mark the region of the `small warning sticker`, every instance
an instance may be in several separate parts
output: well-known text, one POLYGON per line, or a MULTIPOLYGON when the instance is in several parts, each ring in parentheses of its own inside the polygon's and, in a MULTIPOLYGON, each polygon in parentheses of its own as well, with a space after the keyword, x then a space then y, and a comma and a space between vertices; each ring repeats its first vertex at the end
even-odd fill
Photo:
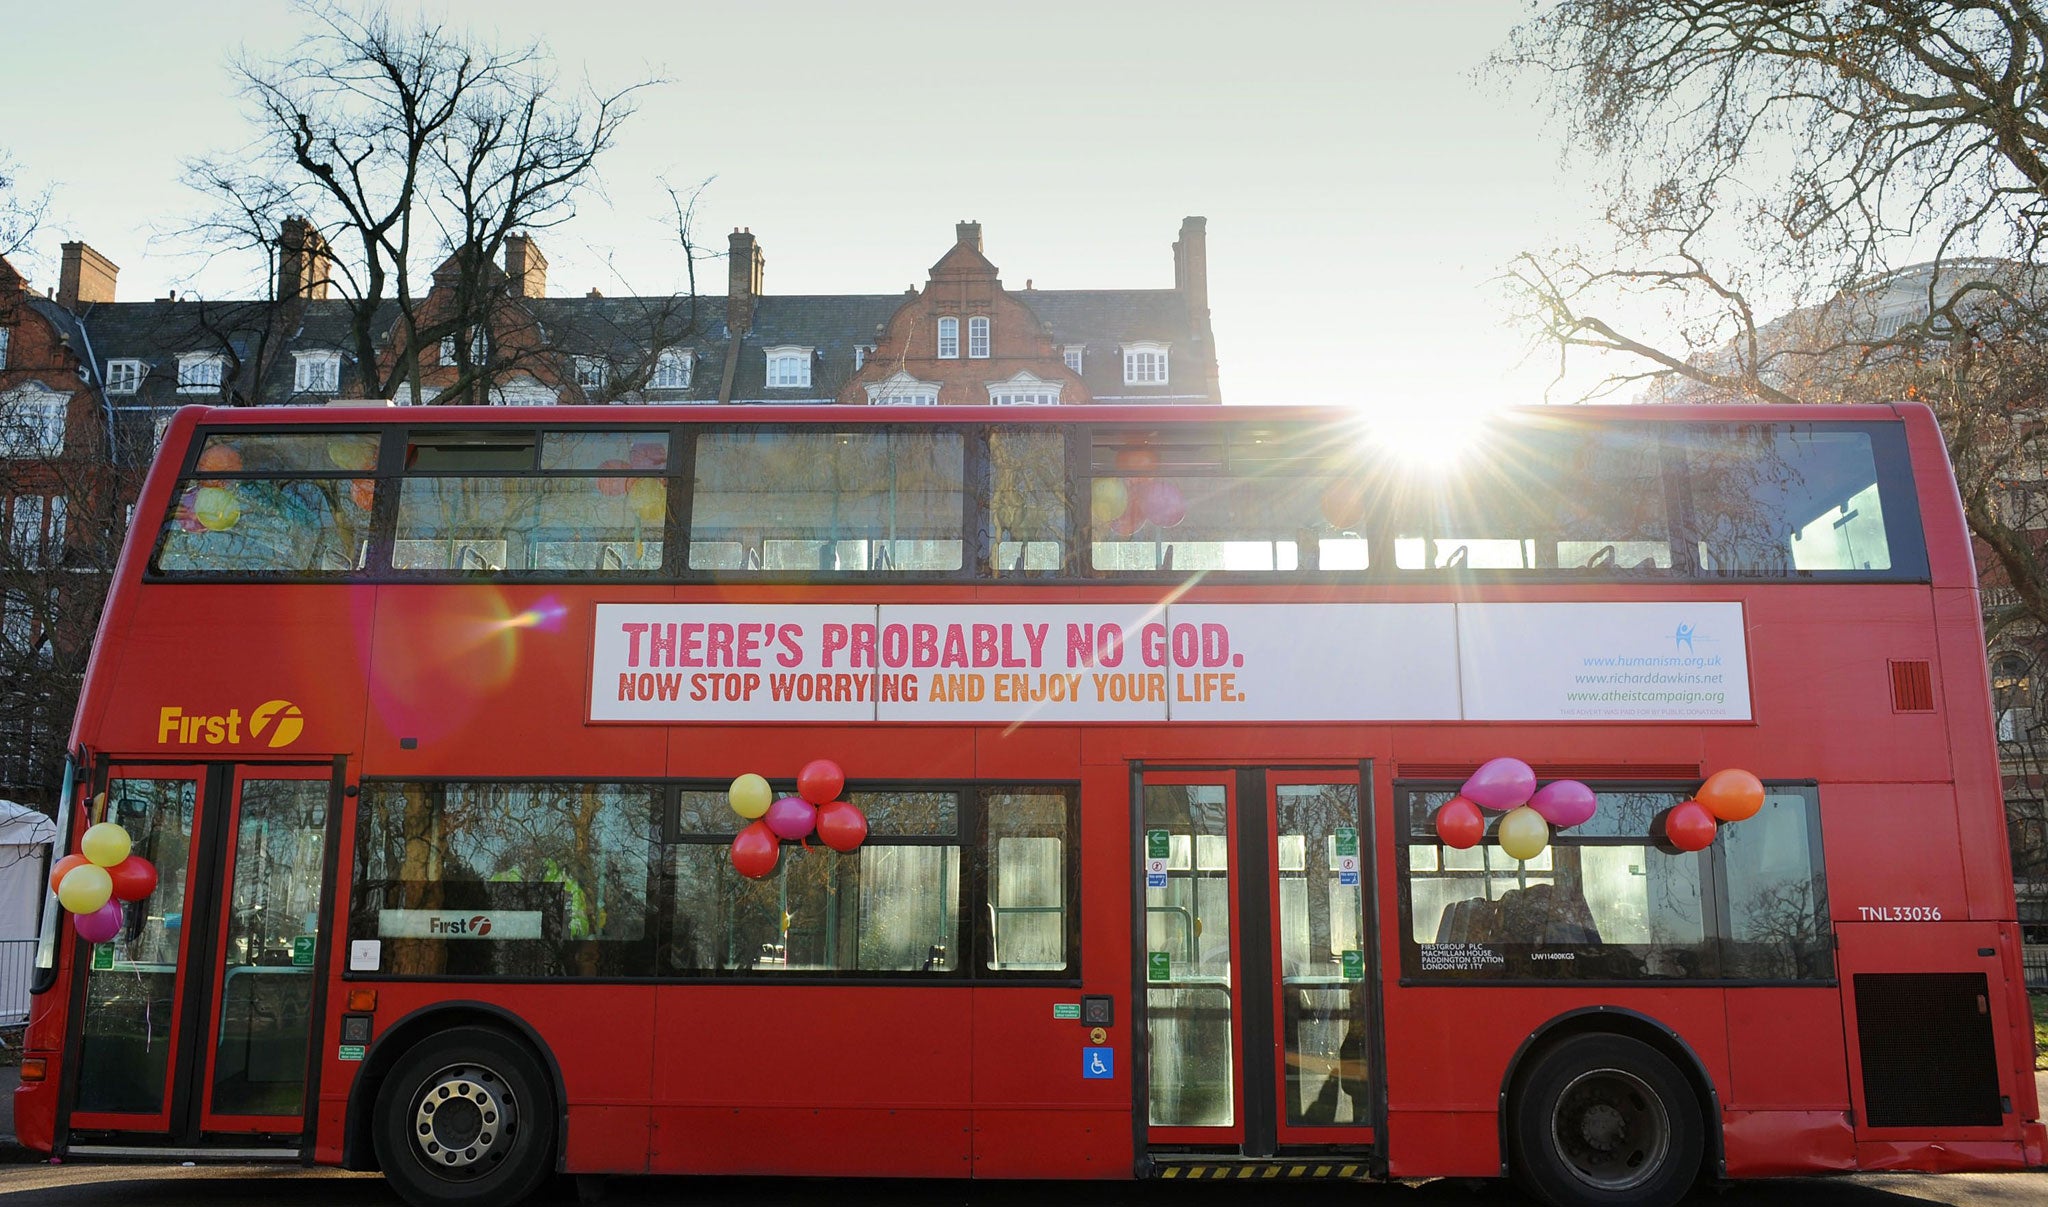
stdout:
POLYGON ((1053 1007, 1053 1018, 1057 1020, 1080 1020, 1080 1003, 1055 1003, 1053 1007))

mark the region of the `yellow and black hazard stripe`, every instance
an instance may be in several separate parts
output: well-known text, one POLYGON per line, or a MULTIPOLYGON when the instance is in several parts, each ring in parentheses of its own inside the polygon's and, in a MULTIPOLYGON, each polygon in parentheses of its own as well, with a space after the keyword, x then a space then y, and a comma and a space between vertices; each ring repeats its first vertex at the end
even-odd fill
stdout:
POLYGON ((1359 1179, 1371 1176, 1369 1167, 1362 1161, 1337 1162, 1321 1161, 1233 1161, 1229 1162, 1161 1162, 1155 1166, 1156 1176, 1166 1180, 1236 1181, 1314 1179, 1359 1179))

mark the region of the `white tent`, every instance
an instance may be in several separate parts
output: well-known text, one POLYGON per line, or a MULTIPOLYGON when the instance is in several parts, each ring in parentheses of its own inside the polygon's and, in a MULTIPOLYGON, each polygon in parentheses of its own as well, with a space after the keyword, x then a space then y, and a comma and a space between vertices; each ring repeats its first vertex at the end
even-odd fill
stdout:
POLYGON ((32 808, 10 801, 0 800, 0 940, 35 938, 45 894, 49 849, 56 837, 56 827, 50 819, 32 808))
POLYGON ((28 1019, 30 978, 40 915, 47 893, 46 878, 51 847, 58 833, 53 822, 38 811, 14 802, 0 800, 0 1025, 15 1024, 28 1019))

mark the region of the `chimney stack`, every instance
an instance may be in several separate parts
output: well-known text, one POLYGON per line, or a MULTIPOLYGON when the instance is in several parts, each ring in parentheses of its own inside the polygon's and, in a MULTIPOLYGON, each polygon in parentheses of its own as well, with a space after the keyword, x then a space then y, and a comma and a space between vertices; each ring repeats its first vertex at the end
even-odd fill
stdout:
POLYGON ((114 301, 118 267, 82 241, 61 243, 60 278, 56 301, 68 310, 77 311, 82 304, 114 301))
POLYGON ((522 298, 537 298, 545 296, 547 261, 528 235, 522 234, 510 234, 504 240, 505 268, 512 296, 522 298))
POLYGON ((977 252, 982 252, 982 238, 981 225, 978 221, 963 221, 956 224, 956 242, 968 244, 977 252))
POLYGON ((1206 217, 1190 216, 1184 219, 1178 240, 1173 244, 1175 289, 1183 294, 1191 317, 1199 329, 1205 326, 1208 308, 1206 264, 1206 217))
POLYGON ((735 335, 742 334, 751 329, 755 303, 762 291, 765 260, 758 244, 749 229, 736 228, 729 237, 729 279, 727 324, 735 335))
POLYGON ((301 299, 326 299, 329 295, 332 265, 331 247, 319 232, 305 217, 292 216, 283 221, 279 241, 279 274, 277 294, 279 301, 301 299))

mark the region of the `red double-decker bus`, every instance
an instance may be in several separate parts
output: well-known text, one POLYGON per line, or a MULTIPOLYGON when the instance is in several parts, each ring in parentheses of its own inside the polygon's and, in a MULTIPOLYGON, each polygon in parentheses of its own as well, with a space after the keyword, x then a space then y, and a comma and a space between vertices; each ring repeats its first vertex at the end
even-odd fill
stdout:
POLYGON ((1294 408, 644 408, 184 410, 171 425, 117 574, 72 736, 63 831, 115 820, 162 875, 110 942, 86 945, 51 907, 16 1119, 25 1143, 67 1157, 264 1157, 377 1169, 415 1204, 513 1202, 553 1172, 1111 1178, 1515 1176, 1551 1204, 1668 1204, 1697 1179, 1848 1170, 2023 1168, 2044 1157, 1971 552, 1937 426, 1924 408, 1593 408, 1505 413, 1467 440, 1394 439, 1342 412, 1294 408), (729 783, 756 772, 784 793, 813 759, 835 760, 870 831, 855 851, 786 842, 765 877, 735 872, 729 783), (1546 836, 1446 845, 1438 814, 1477 766, 1507 756, 1593 789, 1594 815, 1546 836), (1760 776, 1763 805, 1690 851, 1662 823, 1714 772, 1760 776))

